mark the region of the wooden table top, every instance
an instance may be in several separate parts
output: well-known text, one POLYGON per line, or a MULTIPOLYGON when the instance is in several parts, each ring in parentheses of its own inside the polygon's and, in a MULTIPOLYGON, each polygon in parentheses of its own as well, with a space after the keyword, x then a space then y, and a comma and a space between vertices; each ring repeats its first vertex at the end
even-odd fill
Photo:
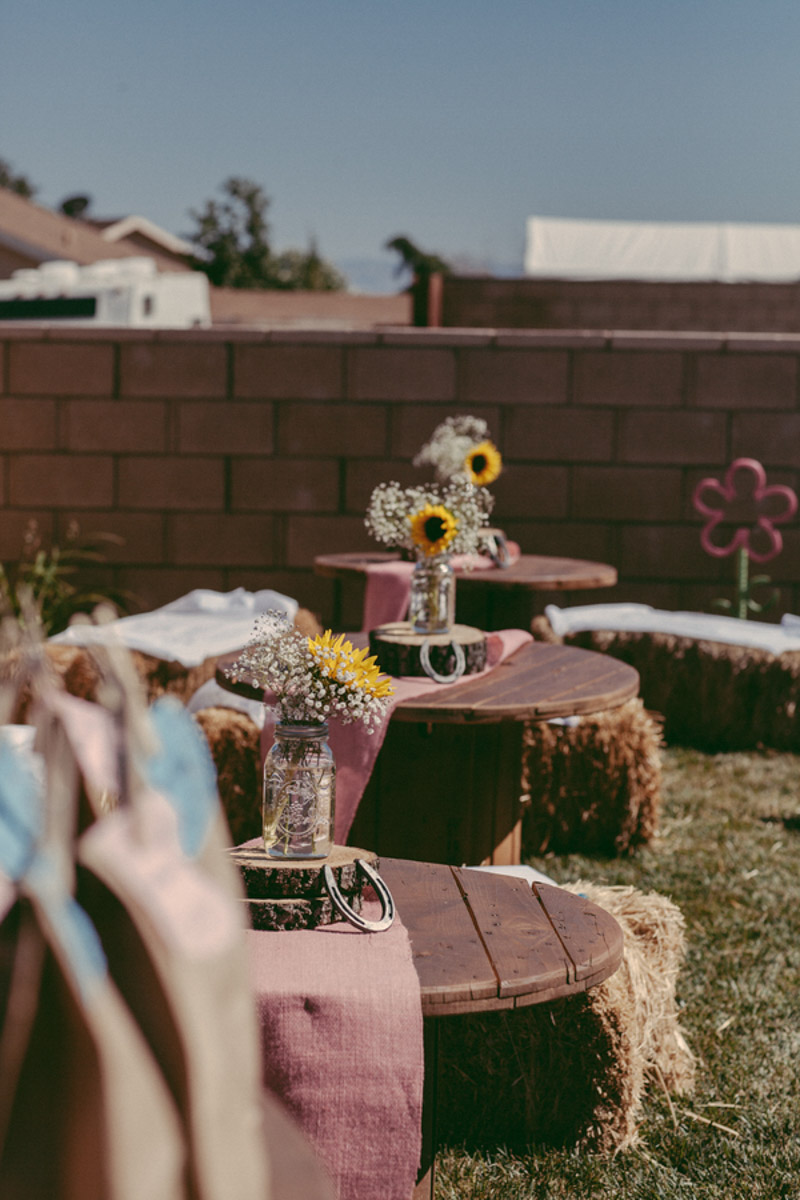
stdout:
MULTIPOLYGON (((616 707, 639 694, 639 676, 635 668, 610 656, 569 646, 533 642, 524 646, 485 675, 450 686, 445 685, 397 704, 392 713, 392 720, 412 722, 434 722, 479 724, 510 720, 542 720, 590 713, 616 707)), ((260 699, 263 693, 244 677, 233 681, 223 672, 238 656, 234 653, 219 658, 216 673, 217 682, 225 689, 252 699, 260 699)), ((367 634, 350 634, 353 645, 367 645, 367 634)))
POLYGON ((624 934, 613 917, 586 899, 551 885, 537 884, 532 888, 523 878, 429 863, 383 858, 379 871, 394 896, 397 910, 409 934, 415 968, 420 980, 423 1016, 441 1016, 527 1006, 581 992, 609 977, 622 963, 624 934))
MULTIPOLYGON (((458 585, 489 585, 508 588, 519 588, 531 591, 561 591, 597 588, 615 586, 618 578, 616 569, 609 564, 577 559, 523 554, 516 563, 506 568, 493 567, 470 572, 458 571, 458 585)), ((314 570, 318 575, 335 578, 366 574, 370 565, 399 560, 399 554, 390 552, 352 552, 317 556, 314 560, 314 570)))

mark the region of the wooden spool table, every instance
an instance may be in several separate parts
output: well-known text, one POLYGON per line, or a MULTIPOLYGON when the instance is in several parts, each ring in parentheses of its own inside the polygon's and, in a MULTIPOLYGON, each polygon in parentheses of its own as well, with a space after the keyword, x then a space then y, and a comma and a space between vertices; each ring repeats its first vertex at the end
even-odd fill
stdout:
POLYGON ((380 874, 393 893, 399 915, 408 931, 415 968, 419 977, 425 1035, 425 1066, 422 1162, 415 1200, 433 1196, 433 1178, 436 1149, 436 1097, 438 1077, 438 1019, 465 1013, 510 1009, 550 1001, 587 990, 613 974, 623 959, 623 933, 613 916, 583 898, 547 884, 530 886, 524 879, 421 862, 383 859, 380 874))
POLYGON ((619 706, 638 694, 639 678, 633 667, 597 653, 556 645, 530 643, 485 675, 402 702, 395 708, 373 770, 362 797, 348 841, 373 848, 381 855, 457 864, 518 864, 521 858, 523 791, 522 768, 524 723, 591 713, 619 706))
MULTIPOLYGON (((522 554, 516 563, 506 568, 491 568, 458 573, 456 589, 457 618, 459 622, 486 630, 509 628, 528 628, 535 613, 535 594, 545 592, 568 592, 611 587, 617 584, 617 570, 609 564, 573 558, 522 554)), ((321 554, 314 559, 315 574, 338 580, 336 623, 340 628, 343 623, 355 623, 363 608, 363 588, 370 565, 397 560, 399 555, 390 552, 321 554)))
MULTIPOLYGON (((635 669, 615 658, 567 646, 530 642, 487 674, 404 701, 396 706, 348 838, 349 844, 368 847, 380 855, 444 863, 519 863, 521 853, 522 817, 522 741, 525 722, 587 714, 616 707, 638 694, 639 677, 635 669)), ((219 659, 216 679, 226 689, 260 700, 260 692, 245 680, 232 683, 222 668, 237 658, 236 653, 219 659)), ((367 634, 348 635, 355 645, 366 645, 367 634)))

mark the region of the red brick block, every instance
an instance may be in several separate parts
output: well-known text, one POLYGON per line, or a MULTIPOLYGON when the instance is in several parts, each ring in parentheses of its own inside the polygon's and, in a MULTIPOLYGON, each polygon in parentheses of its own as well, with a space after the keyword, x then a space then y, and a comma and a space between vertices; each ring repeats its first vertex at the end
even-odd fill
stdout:
POLYGON ((732 577, 732 561, 712 558, 703 551, 700 542, 700 527, 681 525, 631 525, 620 530, 620 548, 617 566, 621 577, 626 578, 644 577, 654 580, 714 580, 732 577))
POLYGON ((352 404, 315 404, 299 403, 281 404, 278 409, 278 451, 279 455, 340 456, 356 457, 384 455, 387 441, 387 411, 381 406, 364 406, 352 404))
POLYGON ((133 598, 132 611, 150 611, 183 596, 196 588, 208 588, 219 591, 227 590, 224 570, 207 567, 175 568, 170 562, 162 566, 145 567, 141 566, 128 566, 117 568, 117 585, 133 598))
POLYGON ((698 406, 721 407, 728 409, 794 409, 796 401, 797 381, 797 359, 794 355, 737 353, 733 355, 698 355, 695 402, 698 406))
POLYGON ((114 564, 155 564, 163 562, 165 557, 165 529, 166 519, 162 514, 150 513, 127 513, 112 509, 95 512, 67 512, 59 514, 57 525, 58 535, 62 543, 71 522, 78 524, 81 536, 88 537, 96 533, 112 535, 122 540, 120 544, 99 542, 98 548, 108 562, 114 564))
POLYGON ((338 506, 339 484, 339 465, 334 459, 270 459, 261 457, 257 459, 235 459, 232 464, 231 503, 233 511, 302 511, 335 512, 338 506))
POLYGON ((503 451, 501 408, 495 405, 471 404, 467 408, 466 404, 450 405, 392 404, 390 411, 390 453, 395 458, 412 460, 434 432, 435 428, 447 418, 464 414, 485 420, 489 428, 490 437, 503 451))
POLYGON ((151 397, 225 397, 227 390, 227 348, 224 344, 188 342, 150 342, 121 344, 120 349, 120 394, 124 396, 151 397))
POLYGON ((348 460, 345 465, 345 508, 348 513, 364 513, 373 490, 380 482, 396 481, 404 487, 422 484, 431 478, 430 471, 414 467, 409 458, 401 459, 373 459, 348 460))
POLYGON ((8 397, 0 400, 0 450, 42 450, 55 449, 57 445, 57 405, 54 400, 26 398, 20 399, 8 397))
POLYGON ((237 345, 234 349, 234 395, 241 397, 316 400, 339 399, 343 394, 343 352, 340 347, 327 345, 290 344, 286 345, 237 345))
POLYGON ((360 517, 294 516, 288 519, 287 537, 286 564, 291 567, 310 567, 316 555, 349 551, 367 551, 380 548, 367 532, 360 517))
POLYGON ((619 455, 622 461, 633 463, 724 463, 727 455, 726 432, 726 418, 724 413, 679 410, 670 412, 628 411, 622 414, 619 455))
POLYGON ((269 403, 227 401, 186 402, 178 406, 177 425, 178 451, 182 453, 208 453, 264 455, 272 453, 274 407, 269 403))
POLYGON ((459 391, 463 401, 470 405, 482 402, 507 403, 558 404, 567 400, 568 372, 568 354, 566 350, 542 349, 506 349, 488 348, 462 351, 460 355, 460 378, 459 391))
POLYGON ((453 348, 429 348, 416 346, 405 348, 351 348, 348 353, 348 395, 352 400, 369 400, 450 401, 456 398, 456 354, 453 348))
POLYGON ((10 505, 37 507, 43 506, 85 508, 109 508, 113 501, 113 460, 110 456, 53 454, 33 454, 14 457, 10 459, 8 492, 10 505))
POLYGON ((99 344, 27 342, 16 342, 9 345, 9 393, 20 395, 111 395, 113 387, 114 344, 99 344))
POLYGON ((507 416, 504 442, 508 459, 540 461, 549 460, 568 463, 582 461, 609 461, 613 456, 614 416, 611 411, 582 409, 570 406, 555 408, 528 407, 511 409, 507 416))
MULTIPOLYGON (((562 557, 570 557, 605 563, 614 561, 612 550, 612 531, 607 523, 585 523, 557 521, 549 522, 514 520, 503 521, 503 528, 508 538, 517 542, 523 553, 562 557)), ((605 598, 605 590, 601 593, 591 593, 599 601, 605 598)))
MULTIPOLYGON (((602 598, 598 595, 598 602, 607 603, 632 603, 645 604, 657 609, 672 611, 683 610, 703 611, 696 605, 690 605, 683 599, 682 586, 677 583, 657 582, 638 580, 622 582, 612 589, 603 589, 602 598)), ((575 597, 571 602, 577 605, 592 602, 585 594, 575 593, 575 597)))
POLYGON ((276 591, 295 600, 302 606, 318 616, 321 623, 330 628, 334 604, 335 580, 315 575, 311 569, 296 569, 270 568, 230 568, 227 574, 229 588, 241 586, 252 592, 268 589, 276 591))
POLYGON ((739 414, 732 418, 731 458, 742 457, 755 457, 767 467, 771 465, 797 468, 800 457, 800 415, 794 413, 776 414, 764 413, 759 415, 739 414))
POLYGON ((682 402, 683 370, 683 355, 678 352, 616 351, 579 353, 575 355, 575 398, 577 403, 619 406, 679 406, 682 402))
POLYGON ((681 471, 677 469, 651 469, 617 466, 576 466, 573 470, 572 515, 576 517, 617 520, 677 520, 681 514, 681 471))
POLYGON ((178 514, 170 518, 169 539, 171 561, 178 565, 201 565, 211 567, 269 565, 276 560, 276 528, 274 518, 267 516, 237 515, 233 516, 213 515, 190 515, 178 514))
POLYGON ((119 504, 122 508, 184 510, 221 510, 224 506, 224 463, 222 458, 165 456, 157 457, 136 457, 123 457, 119 462, 119 504))
POLYGON ((569 471, 565 466, 526 465, 509 461, 498 479, 489 488, 496 501, 491 518, 491 524, 503 526, 508 518, 564 518, 568 517, 569 471))
POLYGON ((69 400, 65 405, 63 428, 65 448, 78 451, 141 452, 165 451, 167 447, 167 406, 162 402, 152 401, 98 400, 69 400))
POLYGON ((48 548, 52 545, 54 524, 52 514, 36 510, 28 511, 6 509, 0 507, 0 562, 8 563, 20 561, 26 554, 24 547, 26 536, 32 532, 40 541, 41 546, 48 548), (31 522, 35 522, 35 530, 31 530, 31 522))

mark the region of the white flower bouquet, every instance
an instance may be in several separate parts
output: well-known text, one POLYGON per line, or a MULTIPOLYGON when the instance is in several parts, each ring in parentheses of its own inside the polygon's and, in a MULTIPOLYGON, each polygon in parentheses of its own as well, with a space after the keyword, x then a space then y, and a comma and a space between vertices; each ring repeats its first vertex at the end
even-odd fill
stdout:
POLYGON ((477 486, 483 487, 493 482, 502 472, 502 455, 490 439, 488 425, 484 420, 467 415, 448 418, 437 427, 430 439, 421 449, 413 461, 415 466, 431 465, 438 481, 445 482, 460 477, 477 486))
POLYGON ((312 639, 296 630, 286 614, 272 611, 258 617, 248 644, 226 673, 234 679, 245 675, 275 698, 269 709, 281 725, 325 724, 332 716, 345 724, 361 721, 370 733, 383 719, 393 690, 388 677, 382 675, 374 657, 368 657, 367 649, 355 649, 342 633, 335 637, 330 630, 312 639))
POLYGON ((397 482, 381 483, 373 490, 365 518, 365 526, 376 540, 393 547, 415 552, 418 557, 432 557, 446 553, 475 553, 479 551, 482 531, 487 525, 494 499, 485 488, 473 486, 463 475, 452 479, 443 486, 432 485, 404 488, 397 482))

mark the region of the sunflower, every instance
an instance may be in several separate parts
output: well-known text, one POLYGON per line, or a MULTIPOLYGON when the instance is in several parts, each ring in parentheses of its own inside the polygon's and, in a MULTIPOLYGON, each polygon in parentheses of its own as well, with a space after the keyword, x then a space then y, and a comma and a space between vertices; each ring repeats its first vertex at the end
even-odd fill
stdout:
POLYGON ((330 679, 351 689, 358 689, 374 697, 382 698, 394 693, 388 676, 382 676, 375 657, 367 657, 367 648, 355 649, 342 633, 334 638, 331 630, 326 630, 324 634, 308 639, 308 647, 313 659, 323 674, 330 679))
POLYGON ((442 505, 435 505, 427 503, 423 508, 408 517, 411 527, 411 536, 414 543, 421 548, 426 556, 433 556, 444 552, 457 535, 459 522, 452 512, 442 505))
POLYGON ((472 483, 479 486, 485 486, 493 482, 500 475, 502 468, 502 456, 493 443, 489 440, 485 440, 472 448, 464 460, 464 467, 472 483))

